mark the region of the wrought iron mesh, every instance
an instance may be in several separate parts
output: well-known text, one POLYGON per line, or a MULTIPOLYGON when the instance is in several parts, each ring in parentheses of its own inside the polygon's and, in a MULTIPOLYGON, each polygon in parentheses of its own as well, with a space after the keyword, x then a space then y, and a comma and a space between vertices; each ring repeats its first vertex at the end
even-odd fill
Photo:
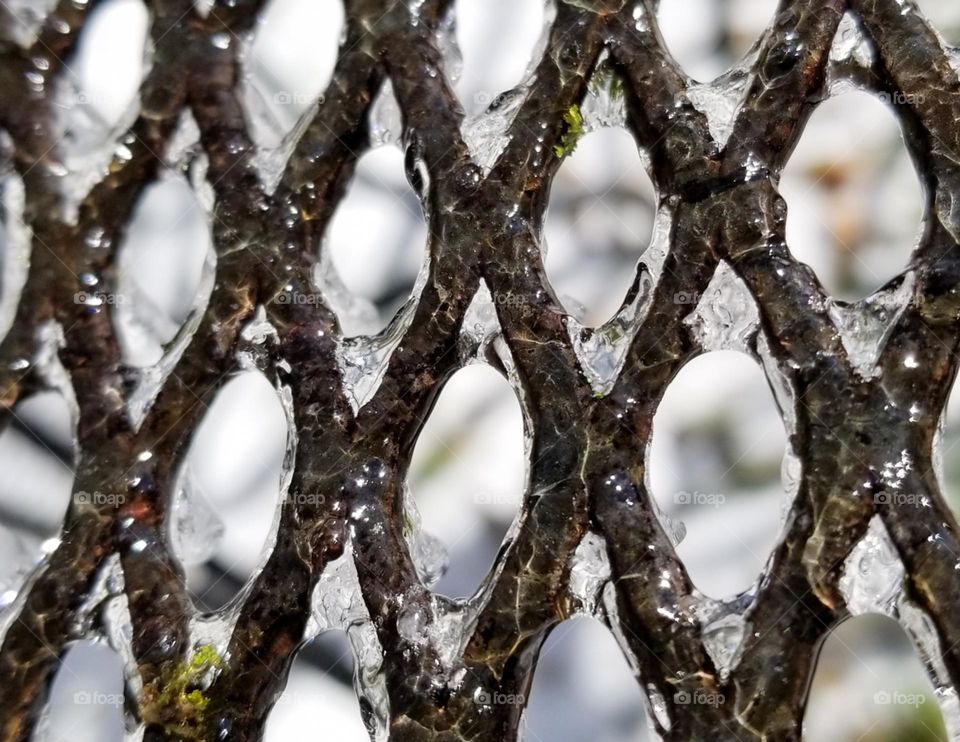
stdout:
POLYGON ((906 626, 930 670, 951 734, 959 734, 954 687, 960 678, 960 567, 957 523, 941 496, 937 473, 937 428, 956 373, 960 315, 960 87, 956 58, 910 0, 785 0, 740 72, 741 98, 725 132, 691 99, 691 82, 666 51, 657 27, 655 0, 558 0, 545 49, 528 83, 491 104, 493 154, 479 155, 463 133, 464 115, 445 75, 441 40, 452 2, 345 0, 346 26, 332 83, 296 137, 277 184, 264 183, 240 98, 241 54, 263 1, 150 1, 153 59, 140 90, 139 115, 74 214, 65 216, 50 90, 97 0, 61 0, 26 46, 14 38, 10 9, 0 10, 0 115, 4 160, 22 181, 30 267, 0 351, 5 425, 18 402, 44 389, 61 389, 72 402, 77 443, 75 492, 122 493, 110 501, 73 498, 58 546, 33 574, 12 609, 0 650, 0 725, 3 740, 27 740, 43 712, 46 689, 71 641, 103 632, 102 608, 120 603, 126 629, 111 636, 126 661, 129 715, 143 725, 144 739, 258 739, 319 604, 358 592, 365 653, 356 681, 370 733, 399 740, 511 740, 519 731, 524 699, 550 629, 579 611, 594 615, 615 634, 649 700, 656 733, 668 740, 799 740, 806 695, 819 648, 828 632, 851 613, 845 565, 872 541, 893 550, 905 569, 893 613, 906 626), (656 405, 681 367, 706 349, 693 314, 730 293, 706 291, 714 280, 745 288, 749 347, 776 391, 799 470, 779 540, 755 588, 729 601, 712 601, 696 592, 645 485, 646 455, 656 405), (785 242, 786 205, 777 192, 779 175, 811 112, 842 79, 890 100, 925 190, 925 230, 907 269, 873 297, 840 310, 785 242), (403 482, 417 435, 446 379, 477 357, 503 371, 521 399, 529 442, 528 482, 521 509, 493 567, 475 597, 456 602, 430 592, 412 556, 403 482), (546 278, 539 244, 551 181, 582 127, 580 105, 603 74, 623 99, 626 125, 645 154, 669 228, 666 248, 643 264, 615 322, 628 338, 618 372, 605 386, 591 370, 586 348, 609 328, 582 329, 563 311, 546 278), (198 616, 169 543, 170 504, 178 469, 205 407, 234 371, 255 366, 275 382, 290 411, 289 475, 269 556, 236 601, 211 618, 198 616), (356 400, 340 369, 345 337, 316 284, 319 241, 368 141, 368 110, 387 79, 402 110, 408 177, 420 195, 430 229, 428 266, 414 296, 373 345, 387 350, 368 398, 356 400), (202 161, 211 192, 216 271, 210 294, 157 367, 148 403, 141 374, 124 364, 110 303, 74 299, 91 286, 108 294, 118 283, 117 247, 142 191, 166 168, 191 171, 202 161), (466 314, 485 290, 496 311, 496 331, 481 339, 464 330, 466 314), (845 13, 869 51, 864 59, 830 53, 845 13), (199 143, 174 156, 172 142, 190 117, 199 132, 199 143))

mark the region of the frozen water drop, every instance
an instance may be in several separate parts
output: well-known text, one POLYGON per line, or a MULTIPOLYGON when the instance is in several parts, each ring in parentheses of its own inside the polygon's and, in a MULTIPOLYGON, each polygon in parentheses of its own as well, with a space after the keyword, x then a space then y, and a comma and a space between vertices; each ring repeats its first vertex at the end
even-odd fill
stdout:
POLYGON ((624 363, 629 347, 635 328, 624 328, 621 322, 614 321, 596 329, 585 327, 571 317, 567 323, 567 328, 579 361, 596 394, 606 394, 611 390, 624 363))
POLYGON ((421 518, 412 494, 407 493, 404 499, 405 515, 405 530, 411 557, 421 581, 428 588, 436 584, 447 570, 449 563, 449 555, 446 548, 439 539, 424 531, 421 526, 421 518))
POLYGON ((941 710, 949 739, 960 739, 960 700, 952 683, 951 674, 944 661, 945 655, 939 632, 928 614, 908 599, 905 592, 901 590, 901 596, 897 606, 900 624, 910 636, 927 667, 934 685, 934 693, 941 710))
POLYGON ((174 552, 183 564, 189 565, 203 564, 217 552, 224 535, 224 524, 200 490, 188 466, 182 476, 181 484, 174 499, 171 526, 171 545, 174 552))
POLYGON ((869 68, 873 63, 875 56, 874 51, 863 35, 859 26, 854 16, 848 12, 843 17, 838 27, 830 54, 832 60, 837 61, 853 60, 858 64, 869 68))
POLYGON ((345 392, 354 412, 358 412, 374 396, 385 374, 390 357, 403 338, 403 331, 371 336, 360 336, 343 340, 338 347, 337 360, 343 382, 345 392))
POLYGON ((863 378, 873 378, 878 372, 876 364, 885 340, 909 302, 914 289, 914 275, 912 271, 890 288, 882 290, 859 302, 851 304, 831 301, 829 307, 830 315, 836 326, 851 363, 863 378))
POLYGON ((474 297, 465 312, 462 327, 462 333, 472 354, 476 356, 482 355, 484 349, 501 331, 492 296, 486 281, 481 279, 474 297))
POLYGON ((714 620, 703 627, 703 644, 722 677, 726 677, 733 665, 735 658, 744 638, 746 626, 743 616, 735 613, 731 613, 714 620))
POLYGON ((608 62, 608 53, 604 51, 589 82, 587 95, 581 105, 581 113, 584 121, 585 131, 593 131, 601 128, 626 126, 625 81, 608 62))
POLYGON ((389 79, 384 82, 371 107, 369 115, 369 138, 371 147, 386 145, 402 146, 403 126, 401 112, 391 83, 389 79))
POLYGON ((950 164, 942 169, 940 174, 941 182, 936 191, 935 199, 937 212, 943 225, 950 233, 954 240, 960 243, 960 175, 956 161, 956 155, 946 155, 951 160, 950 164))
POLYGON ((358 578, 353 558, 353 549, 348 547, 340 558, 327 565, 320 578, 313 593, 311 618, 306 633, 306 637, 312 637, 323 631, 335 629, 345 629, 349 626, 370 619, 359 589, 358 578))
POLYGON ((903 584, 904 568, 879 516, 874 516, 870 523, 868 531, 847 558, 839 585, 849 610, 855 615, 873 612, 891 615, 903 584))
POLYGON ((955 46, 948 49, 947 51, 948 59, 951 65, 960 77, 960 47, 955 46))
POLYGON ((425 586, 430 587, 436 584, 447 570, 449 560, 449 556, 446 548, 440 540, 431 534, 422 532, 415 540, 412 548, 411 555, 421 580, 425 586))
POLYGON ((349 543, 343 555, 325 569, 313 593, 311 615, 304 636, 309 640, 322 631, 336 629, 345 630, 356 660, 354 681, 357 692, 361 698, 366 722, 374 731, 373 738, 378 742, 386 742, 389 722, 389 699, 383 667, 384 653, 362 595, 352 547, 349 543))
POLYGON ((704 349, 712 351, 723 350, 737 350, 750 353, 749 339, 756 331, 759 321, 756 305, 746 286, 729 265, 723 262, 711 280, 702 297, 683 294, 675 297, 675 301, 691 303, 697 302, 697 309, 684 321, 694 329, 704 349))
POLYGON ((457 13, 455 7, 451 5, 450 9, 446 12, 435 33, 436 44, 443 61, 442 67, 449 83, 452 85, 458 81, 461 75, 463 67, 463 57, 457 41, 456 28, 457 13))
POLYGON ((710 83, 699 83, 691 85, 687 91, 687 97, 694 106, 705 115, 710 133, 718 146, 723 147, 727 142, 732 131, 737 113, 747 91, 752 77, 739 68, 710 83))
POLYGON ((661 514, 660 518, 666 533, 671 542, 674 547, 679 546, 681 542, 685 539, 687 532, 686 525, 681 521, 665 514, 661 514))
POLYGON ((592 614, 597 611, 602 594, 603 586, 611 578, 611 569, 605 540, 596 533, 588 532, 582 539, 574 553, 570 574, 570 592, 585 613, 592 614))
MULTIPOLYGON (((632 342, 636 334, 641 311, 645 308, 652 288, 652 282, 644 267, 637 283, 638 289, 632 300, 610 321, 598 328, 585 327, 572 316, 568 317, 566 326, 579 362, 593 389, 596 394, 606 394, 612 389, 625 362, 632 342)), ((574 300, 566 299, 563 304, 569 307, 574 300)))
POLYGON ((487 110, 473 117, 465 118, 461 127, 461 134, 473 160, 482 170, 485 176, 489 173, 509 142, 508 129, 525 98, 526 89, 518 88, 499 96, 487 110))

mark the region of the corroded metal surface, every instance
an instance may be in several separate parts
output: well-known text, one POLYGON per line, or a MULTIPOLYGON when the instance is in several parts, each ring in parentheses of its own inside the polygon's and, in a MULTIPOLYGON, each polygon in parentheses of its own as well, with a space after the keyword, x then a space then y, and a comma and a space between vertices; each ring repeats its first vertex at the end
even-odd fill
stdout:
MULTIPOLYGON (((905 597, 934 628, 935 684, 948 688, 960 681, 960 549, 956 521, 942 499, 934 469, 935 434, 956 372, 960 316, 960 82, 949 52, 910 0, 784 0, 748 66, 746 90, 726 142, 714 141, 706 115, 687 98, 690 82, 665 50, 655 22, 655 2, 558 1, 546 49, 506 131, 508 141, 489 171, 475 163, 461 133, 464 115, 445 77, 437 33, 451 2, 346 0, 347 25, 333 79, 272 191, 262 186, 240 100, 241 47, 263 7, 257 0, 218 1, 205 16, 188 0, 150 1, 153 63, 140 91, 140 112, 106 174, 84 197, 75 221, 62 220, 49 91, 96 1, 62 0, 29 48, 0 41, 0 128, 9 135, 4 155, 24 184, 32 250, 15 321, 0 346, 3 410, 52 383, 37 361, 40 327, 62 327, 60 356, 77 402, 76 491, 126 492, 122 505, 71 504, 59 546, 29 582, 0 648, 0 739, 29 740, 59 657, 81 634, 76 620, 100 571, 117 556, 130 617, 136 676, 128 710, 146 726, 145 739, 258 739, 304 636, 314 589, 326 566, 349 551, 381 652, 387 719, 366 708, 370 725, 398 740, 516 740, 523 704, 494 702, 528 695, 540 647, 553 627, 583 607, 570 590, 573 555, 588 532, 602 538, 612 575, 592 612, 618 635, 651 701, 656 729, 665 740, 798 740, 809 681, 822 640, 849 613, 839 582, 846 559, 878 515, 907 571, 905 597), (747 627, 730 668, 720 668, 708 650, 701 600, 660 521, 645 484, 645 457, 657 404, 681 366, 705 350, 687 320, 696 306, 675 296, 702 296, 722 265, 744 283, 760 317, 749 344, 778 389, 801 474, 782 534, 757 587, 732 603, 747 627), (777 190, 779 175, 812 110, 826 95, 828 72, 892 97, 926 193, 926 226, 909 268, 893 285, 910 284, 878 347, 875 372, 866 374, 852 359, 813 272, 792 257, 785 241, 786 205, 777 190), (562 162, 566 113, 583 99, 599 59, 623 79, 628 126, 648 158, 662 209, 670 216, 669 243, 615 384, 598 394, 582 369, 567 317, 546 280, 539 248, 550 183, 562 162), (286 497, 270 556, 234 606, 229 640, 190 700, 172 691, 190 666, 192 605, 166 533, 175 475, 206 405, 237 369, 241 352, 291 396, 296 442, 289 493, 322 493, 317 499, 286 497), (432 593, 419 577, 407 543, 403 483, 416 437, 444 382, 475 353, 460 330, 480 286, 518 301, 496 301, 503 354, 491 358, 519 389, 531 441, 527 490, 514 530, 477 596, 458 606, 432 593), (317 294, 313 276, 319 241, 367 143, 367 114, 387 78, 402 110, 410 180, 419 190, 430 229, 428 273, 419 294, 384 333, 403 332, 372 397, 355 412, 338 369, 338 317, 322 302, 276 301, 280 295, 317 294), (166 148, 186 111, 194 116, 214 198, 215 284, 192 337, 140 421, 126 406, 132 389, 109 306, 76 303, 72 296, 92 283, 106 292, 117 284, 117 247, 138 198, 167 163, 166 148), (829 55, 845 12, 853 14, 875 58, 871 66, 848 70, 829 55), (243 333, 260 306, 277 332, 258 344, 243 333), (925 506, 907 506, 889 492, 919 493, 925 506), (452 633, 434 630, 452 614, 462 619, 452 633)), ((640 265, 633 302, 648 271, 640 265)))

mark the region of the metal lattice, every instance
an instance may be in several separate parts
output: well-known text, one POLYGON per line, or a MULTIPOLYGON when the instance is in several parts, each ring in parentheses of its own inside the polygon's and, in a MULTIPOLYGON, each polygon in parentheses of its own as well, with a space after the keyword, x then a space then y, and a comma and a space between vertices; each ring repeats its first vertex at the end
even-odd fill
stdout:
MULTIPOLYGON (((509 740, 517 738, 524 704, 495 702, 528 694, 540 647, 553 627, 578 611, 590 611, 616 634, 649 698, 657 733, 669 740, 797 740, 817 651, 830 629, 850 614, 841 581, 847 559, 874 528, 892 544, 907 574, 897 614, 909 627, 940 689, 960 683, 960 546, 956 521, 942 499, 935 470, 938 426, 957 368, 960 309, 960 86, 953 56, 910 0, 785 0, 745 66, 744 94, 726 141, 720 142, 688 95, 689 80, 666 52, 656 25, 656 0, 558 0, 546 50, 505 121, 503 147, 488 168, 475 162, 461 132, 464 115, 445 77, 437 39, 452 2, 345 0, 347 23, 333 79, 271 190, 262 184, 239 96, 242 45, 265 4, 256 0, 219 0, 205 13, 190 0, 150 1, 153 61, 141 87, 139 113, 106 172, 80 203, 75 219, 64 219, 49 91, 96 0, 61 0, 27 48, 8 38, 0 44, 0 118, 6 158, 23 182, 31 244, 29 273, 0 352, 5 419, 28 395, 64 384, 43 354, 55 348, 76 402, 76 491, 124 492, 120 503, 72 502, 58 547, 25 585, 0 648, 0 726, 3 740, 27 740, 38 722, 49 683, 68 644, 98 630, 97 577, 113 569, 113 594, 129 613, 128 711, 145 725, 144 739, 258 739, 305 634, 315 588, 328 565, 346 554, 354 568, 380 661, 357 677, 367 721, 374 733, 399 740, 509 740), (707 288, 721 270, 746 286, 759 318, 748 342, 779 396, 792 451, 803 465, 781 536, 755 589, 731 602, 711 604, 696 592, 643 484, 653 413, 675 374, 705 348, 688 320, 707 288), (891 283, 900 301, 885 305, 875 356, 865 365, 848 350, 850 338, 867 337, 867 321, 841 324, 813 273, 791 256, 785 241, 786 205, 777 192, 779 175, 813 108, 828 95, 828 78, 847 79, 892 101, 927 195, 923 236, 907 270, 891 283), (669 227, 669 246, 653 274, 643 266, 626 304, 638 307, 622 369, 608 389, 597 392, 580 356, 588 330, 572 330, 545 277, 539 246, 550 184, 579 125, 577 108, 600 73, 622 80, 627 126, 646 156, 669 227), (195 612, 167 537, 175 476, 202 412, 244 357, 288 392, 292 417, 291 476, 269 559, 223 616, 229 627, 224 646, 197 649, 195 612), (505 371, 522 401, 530 443, 527 492, 513 530, 477 596, 462 603, 435 596, 422 582, 408 548, 403 483, 415 439, 445 380, 479 353, 505 371), (388 79, 402 111, 409 178, 420 194, 430 229, 428 271, 418 293, 382 335, 394 342, 377 388, 361 407, 350 403, 337 360, 344 339, 327 304, 277 299, 318 293, 314 278, 319 241, 366 145, 370 103, 388 79), (194 117, 212 191, 216 278, 208 300, 173 351, 151 404, 131 410, 136 374, 125 366, 109 306, 73 300, 91 281, 106 292, 118 281, 116 248, 142 190, 171 164, 166 152, 187 111, 194 117), (497 298, 497 339, 480 347, 462 333, 465 314, 483 285, 497 298), (592 542, 609 568, 587 600, 571 587, 577 552, 592 542), (871 52, 867 63, 829 53, 845 12, 857 23, 871 52), (711 652, 716 616, 742 616, 745 628, 726 664, 711 652), (244 328, 266 319, 273 330, 258 337, 244 328), (922 494, 920 508, 892 494, 922 494)), ((879 312, 870 298, 850 311, 863 318, 879 312)), ((958 701, 949 691, 940 697, 948 719, 958 701)))

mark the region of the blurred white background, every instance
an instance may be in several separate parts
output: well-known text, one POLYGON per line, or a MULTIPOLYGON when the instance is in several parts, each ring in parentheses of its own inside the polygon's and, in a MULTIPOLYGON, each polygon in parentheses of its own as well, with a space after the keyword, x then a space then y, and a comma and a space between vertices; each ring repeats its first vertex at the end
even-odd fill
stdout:
MULTIPOLYGON (((679 551, 699 589, 719 600, 751 587, 776 540, 786 496, 781 471, 786 435, 772 394, 758 365, 748 355, 722 350, 689 363, 670 388, 657 415, 650 454, 652 491, 664 512, 687 527, 679 551), (684 506, 680 492, 708 495, 684 506)), ((846 90, 825 102, 814 115, 782 178, 781 189, 789 205, 788 236, 794 254, 811 265, 833 297, 852 301, 867 296, 903 269, 921 226, 921 194, 895 118, 883 103, 864 93, 846 90)), ((518 508, 525 478, 521 408, 509 384, 489 367, 473 364, 448 382, 418 441, 408 484, 426 529, 449 548, 450 567, 435 589, 451 597, 470 596, 485 575, 518 508)), ((211 609, 226 603, 257 568, 275 510, 286 437, 283 409, 265 377, 248 371, 231 380, 211 406, 191 448, 185 474, 200 502, 181 517, 210 538, 179 544, 191 587, 201 605, 211 609)), ((547 274, 565 307, 587 325, 600 325, 618 310, 653 232, 656 196, 630 134, 616 128, 590 132, 562 167, 553 187, 545 231, 547 274)), ((846 623, 827 641, 812 691, 805 738, 815 742, 945 739, 932 688, 903 631, 888 618, 862 617, 846 623), (913 705, 878 702, 876 694, 915 694, 913 705)), ((350 334, 380 330, 408 298, 423 262, 426 228, 418 199, 407 182, 395 130, 363 158, 322 246, 359 311, 344 324, 350 334)), ((186 179, 168 172, 145 195, 121 250, 127 301, 116 308, 130 364, 145 367, 155 363, 191 310, 211 244, 206 213, 186 179)), ((535 742, 647 740, 644 699, 613 638, 598 623, 582 617, 559 626, 544 648, 526 718, 526 739, 535 742)), ((9 605, 36 559, 53 547, 71 490, 69 413, 62 399, 52 392, 21 403, 18 424, 0 435, 0 608, 9 605)), ((333 69, 344 15, 338 0, 272 0, 247 53, 245 99, 256 142, 266 150, 277 147, 323 91, 333 69)), ((135 111, 149 17, 141 0, 107 0, 93 15, 69 68, 72 76, 58 93, 64 130, 62 155, 71 167, 88 172, 99 164, 135 111)), ((455 87, 468 114, 480 114, 499 93, 522 82, 547 17, 541 0, 456 0, 457 38, 464 62, 455 87)), ((367 739, 350 682, 352 659, 342 634, 317 638, 297 661, 287 691, 270 719, 267 740, 309 739, 348 742, 367 739)), ((693 78, 707 82, 737 63, 772 19, 776 0, 661 0, 660 20, 666 44, 693 78)), ((83 643, 72 650, 53 688, 47 741, 106 742, 122 739, 120 662, 104 644, 83 643)), ((960 466, 953 452, 960 439, 960 400, 953 399, 946 417, 944 458, 947 490, 954 503, 960 495, 960 466)), ((919 3, 953 44, 960 42, 960 2, 925 0, 919 3)), ((41 2, 18 0, 28 35, 30 14, 42 14, 41 2)), ((5 205, 10 209, 16 189, 7 183, 5 205)), ((88 175, 75 184, 80 193, 90 185, 88 175)))

